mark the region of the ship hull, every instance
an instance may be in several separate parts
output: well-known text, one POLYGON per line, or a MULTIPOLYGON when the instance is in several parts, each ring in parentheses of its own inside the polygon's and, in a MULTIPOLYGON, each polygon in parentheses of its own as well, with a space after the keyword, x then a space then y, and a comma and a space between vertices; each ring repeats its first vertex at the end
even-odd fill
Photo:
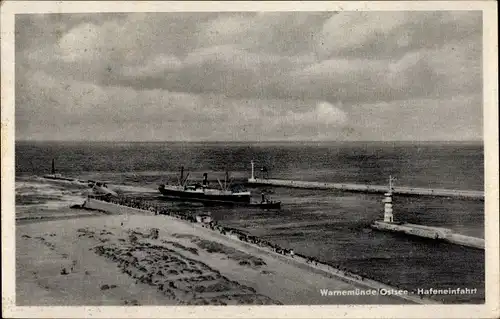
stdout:
POLYGON ((59 176, 53 175, 44 175, 43 178, 48 179, 54 180, 71 181, 75 181, 75 179, 73 178, 59 176))
POLYGON ((259 203, 255 205, 258 207, 264 209, 279 209, 281 206, 281 202, 265 202, 263 203, 259 203))
POLYGON ((207 194, 200 192, 190 192, 179 190, 164 188, 159 188, 159 190, 164 197, 172 199, 190 201, 204 202, 225 203, 231 204, 238 203, 250 203, 251 194, 244 194, 240 195, 236 194, 226 195, 219 195, 207 194))

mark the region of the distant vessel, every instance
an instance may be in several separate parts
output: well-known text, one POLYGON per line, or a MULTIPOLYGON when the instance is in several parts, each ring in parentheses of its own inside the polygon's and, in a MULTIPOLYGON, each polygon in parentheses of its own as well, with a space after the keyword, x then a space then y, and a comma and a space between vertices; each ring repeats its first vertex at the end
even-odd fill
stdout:
POLYGON ((212 188, 208 186, 208 176, 205 172, 204 178, 202 183, 187 184, 189 173, 184 179, 184 167, 181 167, 180 177, 178 185, 168 185, 162 184, 158 188, 162 195, 168 198, 192 201, 223 203, 235 203, 250 204, 251 194, 240 186, 232 186, 228 178, 228 173, 227 173, 223 184, 219 179, 218 182, 221 189, 212 188))
POLYGON ((75 179, 62 176, 61 174, 57 174, 55 170, 55 160, 53 159, 52 158, 51 174, 49 174, 43 175, 43 178, 55 180, 74 181, 75 181, 75 179))
POLYGON ((51 174, 43 175, 43 178, 47 179, 72 182, 80 184, 87 184, 92 190, 96 195, 113 196, 119 196, 116 192, 108 188, 107 184, 104 182, 89 180, 88 181, 76 179, 76 178, 65 177, 60 174, 57 174, 55 168, 55 161, 53 158, 52 161, 51 174))

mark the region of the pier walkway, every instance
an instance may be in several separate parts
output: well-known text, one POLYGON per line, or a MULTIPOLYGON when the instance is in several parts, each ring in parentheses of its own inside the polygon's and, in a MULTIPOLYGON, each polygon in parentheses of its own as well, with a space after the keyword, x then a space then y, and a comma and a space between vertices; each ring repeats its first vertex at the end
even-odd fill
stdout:
MULTIPOLYGON (((388 190, 388 186, 376 185, 365 185, 361 184, 339 183, 317 182, 273 179, 248 178, 248 184, 261 185, 268 185, 284 187, 314 189, 335 189, 355 192, 376 193, 386 193, 388 190)), ((484 200, 484 191, 464 190, 438 189, 433 189, 399 186, 394 186, 392 192, 395 194, 409 195, 430 196, 455 197, 480 200, 484 200)))

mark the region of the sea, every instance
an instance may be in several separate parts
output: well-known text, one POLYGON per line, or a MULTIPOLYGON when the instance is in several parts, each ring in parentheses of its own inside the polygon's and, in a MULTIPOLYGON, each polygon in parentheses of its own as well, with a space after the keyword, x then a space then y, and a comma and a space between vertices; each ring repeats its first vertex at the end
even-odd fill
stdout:
MULTIPOLYGON (((250 175, 251 168, 250 161, 254 160, 257 177, 330 182, 387 185, 389 176, 396 177, 395 185, 415 187, 484 190, 484 148, 481 142, 37 142, 17 141, 15 149, 16 179, 50 173, 52 158, 58 173, 66 176, 106 181, 113 184, 147 187, 157 189, 158 184, 178 182, 179 169, 182 165, 191 180, 201 180, 203 173, 208 173, 211 183, 223 183, 226 170, 232 183, 243 183, 250 175)), ((238 229, 327 263, 403 289, 431 289, 464 288, 477 289, 477 293, 462 295, 444 295, 436 297, 450 303, 484 303, 485 263, 484 251, 450 244, 371 230, 370 223, 383 217, 382 195, 344 192, 336 190, 315 190, 282 188, 265 186, 271 197, 282 202, 281 210, 267 210, 240 207, 236 208, 197 205, 173 206, 155 194, 144 195, 150 200, 181 209, 209 212, 218 223, 238 229)), ((418 224, 447 227, 460 234, 484 238, 484 201, 439 197, 406 197, 394 196, 394 219, 418 224)), ((258 201, 263 189, 249 186, 258 201)), ((336 287, 317 287, 331 289, 336 287)))

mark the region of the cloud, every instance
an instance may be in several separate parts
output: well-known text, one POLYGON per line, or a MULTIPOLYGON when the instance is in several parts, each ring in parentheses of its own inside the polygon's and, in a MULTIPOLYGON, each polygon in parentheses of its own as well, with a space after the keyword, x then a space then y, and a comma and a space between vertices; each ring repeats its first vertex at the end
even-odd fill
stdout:
POLYGON ((241 48, 253 53, 278 54, 287 56, 300 55, 306 55, 316 51, 316 36, 321 28, 324 21, 333 14, 329 12, 261 12, 259 13, 244 13, 228 16, 222 16, 216 19, 209 21, 202 25, 198 38, 199 44, 204 47, 208 47, 231 44, 236 44, 241 48))
POLYGON ((321 41, 320 50, 320 54, 327 57, 335 52, 339 53, 348 50, 362 49, 364 45, 375 40, 382 40, 392 30, 408 22, 408 13, 404 12, 342 12, 331 17, 323 26, 319 39, 321 41))
POLYGON ((287 125, 296 127, 301 125, 310 126, 315 126, 313 125, 322 126, 326 125, 329 126, 341 126, 347 122, 347 114, 339 108, 327 102, 319 102, 316 106, 305 112, 295 111, 288 111, 285 115, 276 117, 273 125, 287 125))
POLYGON ((482 53, 482 12, 378 12, 174 13, 111 14, 81 15, 28 15, 16 17, 16 117, 19 136, 78 138, 82 136, 99 140, 99 129, 109 139, 179 139, 386 139, 397 138, 432 139, 434 129, 444 138, 453 138, 447 127, 467 126, 460 117, 466 115, 471 124, 468 130, 460 130, 463 139, 481 135, 482 53), (369 112, 379 127, 370 129, 371 125, 357 125, 368 119, 362 112, 369 112), (414 126, 402 117, 422 118, 422 127, 414 126), (427 121, 438 114, 441 128, 427 121), (447 117, 427 104, 455 114, 447 117), (45 127, 53 127, 52 133, 43 133, 45 127), (457 96, 465 97, 463 101, 456 101, 457 96))
POLYGON ((232 99, 216 94, 205 95, 178 93, 161 90, 138 90, 128 87, 101 87, 83 82, 58 80, 43 72, 37 71, 29 75, 31 86, 18 88, 16 104, 25 106, 16 110, 16 132, 18 139, 125 140, 209 140, 213 141, 228 140, 305 140, 360 139, 369 140, 375 138, 387 140, 452 140, 464 138, 475 139, 482 134, 481 95, 461 95, 444 100, 422 99, 403 101, 359 104, 347 111, 341 103, 332 104, 324 101, 310 104, 299 101, 248 99, 232 99))
POLYGON ((477 93, 481 92, 482 86, 482 62, 481 51, 476 43, 467 39, 463 41, 449 43, 439 49, 432 50, 428 49, 406 53, 398 62, 389 64, 390 73, 388 75, 389 83, 392 89, 399 91, 414 97, 423 96, 429 97, 450 96, 466 93, 477 93))
POLYGON ((482 137, 482 94, 461 94, 443 99, 416 99, 400 101, 374 103, 370 104, 361 104, 352 109, 350 116, 355 124, 353 127, 359 135, 361 140, 370 140, 372 136, 377 136, 382 140, 446 141, 465 140, 475 140, 482 137))
POLYGON ((362 99, 387 101, 392 99, 411 98, 440 94, 454 94, 462 89, 481 90, 481 40, 477 30, 481 17, 480 13, 380 12, 345 12, 337 14, 267 13, 262 14, 244 13, 233 15, 221 15, 193 24, 186 23, 194 18, 182 20, 169 15, 165 18, 134 14, 128 19, 108 20, 100 24, 84 23, 75 26, 59 39, 57 49, 47 52, 38 51, 47 70, 56 68, 79 80, 96 82, 102 85, 127 85, 135 87, 155 88, 190 93, 219 93, 234 97, 294 98, 352 102, 362 99), (288 36, 292 33, 301 34, 308 44, 320 34, 326 35, 330 42, 307 49, 320 51, 290 55, 290 50, 283 50, 279 41, 301 45, 288 36), (381 51, 366 45, 374 41, 384 46, 385 54, 380 55, 381 51), (274 36, 268 41, 249 41, 253 36, 265 37, 270 34, 274 36), (360 49, 371 52, 371 57, 355 57, 360 49), (305 23, 318 16, 312 28, 305 23), (430 27, 435 29, 432 37, 427 32, 430 27), (318 60, 320 55, 328 55, 328 59, 318 60), (47 63, 48 57, 55 57, 55 61, 47 63), (392 57, 386 56, 389 52, 397 54, 392 57), (346 51, 355 56, 345 56, 346 51), (170 31, 160 30, 159 25, 170 31), (124 39, 121 34, 131 35, 124 39))
POLYGON ((291 71, 288 76, 280 78, 274 83, 282 97, 291 96, 304 99, 317 99, 340 100, 348 104, 364 102, 372 102, 422 98, 445 97, 466 93, 480 93, 482 88, 482 74, 481 51, 478 44, 472 39, 466 39, 459 42, 452 42, 438 49, 426 49, 408 52, 398 60, 381 59, 341 58, 331 59, 291 71))
POLYGON ((319 103, 315 106, 308 106, 311 110, 302 113, 300 104, 295 107, 296 111, 290 111, 284 102, 277 100, 245 100, 229 99, 220 95, 198 95, 170 92, 162 90, 145 90, 137 91, 131 88, 111 87, 101 88, 95 85, 74 81, 59 81, 45 73, 37 71, 29 75, 30 87, 19 87, 16 103, 28 106, 15 113, 19 138, 34 136, 41 138, 52 136, 51 139, 79 139, 83 137, 95 139, 146 140, 229 140, 235 138, 241 140, 257 140, 282 139, 282 133, 300 139, 303 133, 323 132, 326 128, 331 129, 346 122, 346 114, 336 107, 326 102, 319 103), (120 108, 125 100, 130 105, 136 105, 133 109, 120 108))
POLYGON ((122 70, 122 74, 126 77, 153 77, 157 76, 159 77, 168 72, 176 71, 182 69, 182 62, 178 57, 164 54, 160 54, 149 60, 143 65, 135 65, 131 66, 125 65, 122 70))
POLYGON ((269 86, 270 81, 301 65, 307 65, 315 61, 311 56, 295 56, 291 57, 251 53, 230 45, 202 48, 192 51, 183 60, 179 60, 174 57, 169 59, 168 68, 151 61, 156 61, 158 57, 147 62, 142 67, 128 68, 122 73, 120 84, 127 85, 137 88, 143 87, 164 89, 174 91, 194 93, 213 93, 224 94, 230 97, 267 98, 272 98, 274 94, 269 86))
POLYGON ((341 12, 333 16, 325 23, 319 37, 318 54, 325 58, 336 56, 378 57, 383 58, 398 57, 409 51, 424 49, 436 49, 447 43, 474 36, 478 38, 482 37, 482 13, 478 11, 403 11, 369 12, 359 11, 355 12, 341 12))

